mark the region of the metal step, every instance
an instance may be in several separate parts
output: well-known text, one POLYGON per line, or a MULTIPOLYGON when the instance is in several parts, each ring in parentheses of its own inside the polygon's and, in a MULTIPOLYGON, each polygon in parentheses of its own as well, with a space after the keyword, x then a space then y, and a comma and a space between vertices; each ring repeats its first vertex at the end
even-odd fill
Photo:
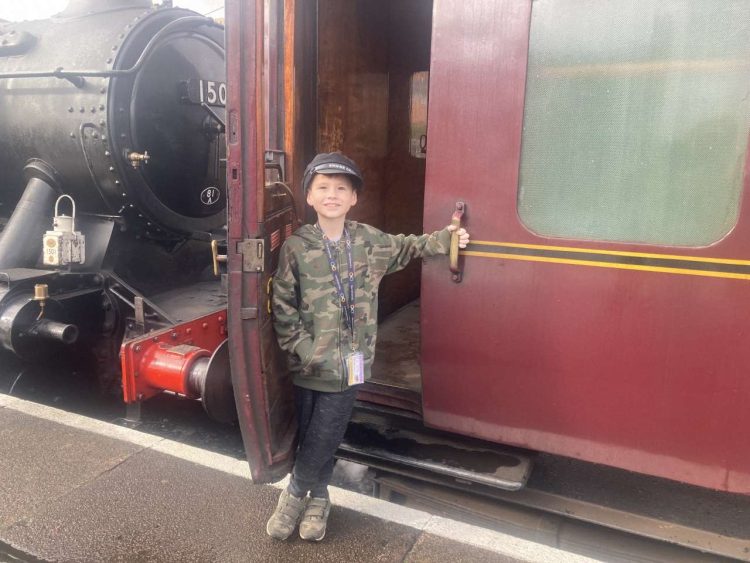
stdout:
POLYGON ((513 491, 523 488, 531 472, 532 458, 526 452, 427 428, 417 418, 396 416, 391 412, 360 406, 355 411, 343 442, 339 448, 338 457, 377 467, 384 463, 390 466, 405 466, 451 478, 464 483, 475 483, 494 488, 513 491))

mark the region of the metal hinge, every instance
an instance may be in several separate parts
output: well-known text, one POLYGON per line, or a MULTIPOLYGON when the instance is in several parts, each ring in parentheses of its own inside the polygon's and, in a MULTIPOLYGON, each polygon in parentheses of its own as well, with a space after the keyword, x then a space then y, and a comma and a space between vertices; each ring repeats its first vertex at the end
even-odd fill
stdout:
POLYGON ((249 239, 238 243, 237 252, 243 255, 243 272, 264 272, 265 244, 263 239, 249 239))

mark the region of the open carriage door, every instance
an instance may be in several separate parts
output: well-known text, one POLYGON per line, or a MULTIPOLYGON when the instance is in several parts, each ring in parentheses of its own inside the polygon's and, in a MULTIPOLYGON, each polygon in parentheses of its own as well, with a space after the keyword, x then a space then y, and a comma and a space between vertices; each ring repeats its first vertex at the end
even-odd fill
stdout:
MULTIPOLYGON (((227 267, 228 271, 228 323, 231 369, 240 426, 253 480, 257 483, 277 480, 285 476, 291 466, 296 429, 290 384, 284 377, 285 372, 272 330, 269 301, 270 281, 277 264, 280 244, 293 229, 291 202, 274 183, 275 171, 280 167, 273 154, 267 152, 269 141, 267 123, 276 123, 277 103, 264 103, 268 91, 276 92, 273 72, 264 73, 264 6, 270 6, 271 23, 276 21, 278 0, 226 0, 227 71, 228 201, 227 267)), ((272 68, 277 54, 271 50, 279 43, 273 38, 265 44, 272 62, 267 68, 272 68)))

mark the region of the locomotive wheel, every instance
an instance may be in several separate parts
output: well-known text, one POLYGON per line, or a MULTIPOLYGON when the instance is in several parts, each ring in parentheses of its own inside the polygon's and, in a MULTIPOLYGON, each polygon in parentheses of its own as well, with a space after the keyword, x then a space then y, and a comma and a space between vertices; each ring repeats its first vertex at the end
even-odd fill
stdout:
POLYGON ((203 406, 209 417, 218 422, 228 424, 237 421, 237 411, 234 397, 229 363, 228 340, 224 340, 213 353, 206 369, 206 375, 201 393, 203 406))

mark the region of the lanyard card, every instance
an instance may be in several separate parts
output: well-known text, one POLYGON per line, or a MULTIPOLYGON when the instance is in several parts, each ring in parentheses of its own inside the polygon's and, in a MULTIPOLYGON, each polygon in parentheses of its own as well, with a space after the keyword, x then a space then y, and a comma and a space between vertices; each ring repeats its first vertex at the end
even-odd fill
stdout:
POLYGON ((350 352, 345 358, 345 362, 348 376, 348 385, 350 386, 364 383, 364 364, 362 352, 350 352))

